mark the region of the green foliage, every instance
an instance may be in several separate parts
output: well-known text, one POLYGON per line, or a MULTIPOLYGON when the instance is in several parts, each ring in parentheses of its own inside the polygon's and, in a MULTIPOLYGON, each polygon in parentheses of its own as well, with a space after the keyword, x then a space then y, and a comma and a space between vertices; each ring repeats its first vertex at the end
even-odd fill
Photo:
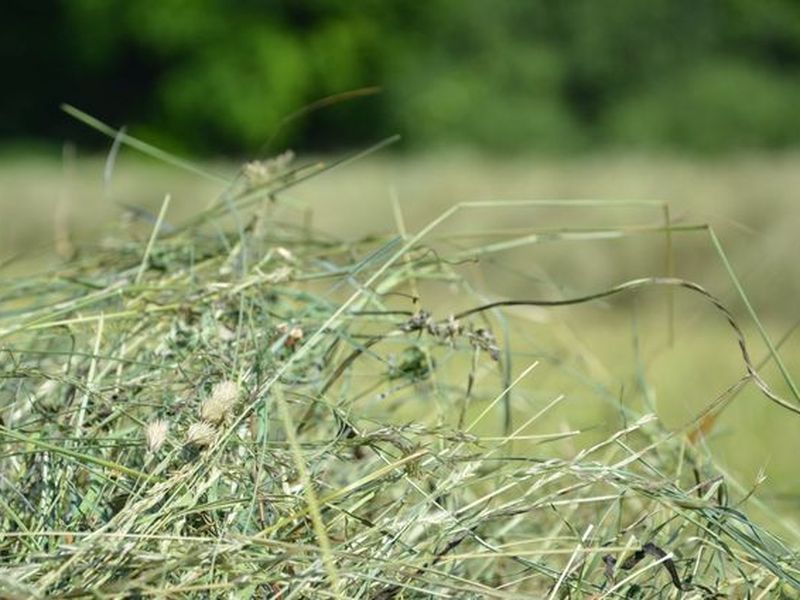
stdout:
POLYGON ((674 81, 648 90, 631 98, 610 113, 609 125, 612 136, 622 142, 644 145, 657 143, 664 146, 677 147, 683 146, 702 151, 719 151, 728 147, 766 145, 777 148, 787 146, 795 142, 800 120, 797 110, 797 101, 800 97, 800 86, 743 64, 707 63, 696 65, 674 81))
POLYGON ((12 9, 0 29, 9 52, 26 44, 27 30, 36 31, 36 47, 13 62, 23 86, 0 101, 5 120, 4 135, 68 135, 54 108, 64 100, 104 117, 153 133, 163 144, 182 145, 195 152, 258 151, 279 131, 277 142, 319 149, 355 144, 397 131, 415 145, 474 144, 488 150, 566 151, 611 144, 717 151, 746 147, 780 148, 799 141, 792 107, 800 103, 800 7, 792 0, 753 2, 742 0, 623 0, 605 4, 595 0, 463 2, 453 0, 344 2, 340 0, 308 1, 138 0, 134 2, 75 0, 45 9, 12 9), (321 98, 377 84, 384 92, 332 106, 286 123, 285 117, 321 98))

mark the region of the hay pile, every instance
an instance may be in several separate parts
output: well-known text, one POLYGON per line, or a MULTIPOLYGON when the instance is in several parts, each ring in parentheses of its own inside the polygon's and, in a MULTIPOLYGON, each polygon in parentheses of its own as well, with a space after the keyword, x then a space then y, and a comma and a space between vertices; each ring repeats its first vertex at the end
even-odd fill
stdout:
POLYGON ((0 596, 11 598, 50 597, 464 598, 573 597, 735 597, 800 588, 797 553, 739 512, 714 464, 682 434, 665 431, 654 416, 628 414, 626 424, 604 439, 565 455, 549 444, 579 432, 540 430, 538 422, 564 399, 558 395, 515 420, 508 409, 512 389, 535 373, 536 361, 513 355, 500 326, 500 308, 455 318, 417 291, 418 279, 462 284, 447 260, 408 235, 345 243, 271 217, 278 192, 327 167, 315 164, 296 168, 286 158, 247 166, 222 199, 187 223, 168 226, 168 204, 145 233, 130 223, 109 236, 112 240, 50 273, 4 282, 0 302, 0 489, 0 596))

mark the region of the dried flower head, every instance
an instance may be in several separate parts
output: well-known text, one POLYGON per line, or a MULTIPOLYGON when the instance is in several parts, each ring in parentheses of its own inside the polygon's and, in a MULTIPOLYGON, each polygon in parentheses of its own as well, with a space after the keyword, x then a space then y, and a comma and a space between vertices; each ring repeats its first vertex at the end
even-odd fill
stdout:
POLYGON ((243 173, 245 177, 251 185, 256 185, 268 179, 269 177, 269 172, 265 161, 252 161, 245 164, 243 168, 243 173))
POLYGON ((452 342, 457 337, 461 335, 463 331, 463 327, 459 321, 452 315, 450 315, 447 320, 442 326, 440 335, 444 338, 452 342))
POLYGON ((147 424, 144 429, 144 435, 148 451, 155 454, 163 445, 166 439, 169 426, 168 422, 162 419, 158 419, 147 424))
POLYGON ((292 348, 299 344, 302 340, 304 336, 303 330, 299 327, 295 327, 290 330, 289 329, 285 343, 286 347, 292 348))
POLYGON ((432 323, 433 323, 431 314, 428 312, 423 310, 419 310, 404 324, 402 325, 402 329, 407 332, 418 331, 426 328, 430 328, 432 323))
POLYGON ((294 153, 290 150, 268 160, 254 161, 246 163, 243 168, 243 173, 249 186, 255 186, 265 184, 276 178, 286 174, 294 158, 294 153))
POLYGON ((470 338, 473 345, 478 348, 487 352, 494 361, 499 361, 500 357, 500 350, 495 337, 491 331, 480 327, 470 334, 470 338))
POLYGON ((210 445, 214 440, 216 433, 215 427, 206 422, 200 422, 191 424, 189 427, 186 434, 186 444, 193 445, 199 447, 205 447, 210 445))
POLYGON ((212 390, 211 395, 202 402, 200 410, 200 416, 202 420, 209 423, 218 424, 226 418, 237 401, 239 394, 239 388, 238 384, 232 381, 226 380, 215 385, 212 390))

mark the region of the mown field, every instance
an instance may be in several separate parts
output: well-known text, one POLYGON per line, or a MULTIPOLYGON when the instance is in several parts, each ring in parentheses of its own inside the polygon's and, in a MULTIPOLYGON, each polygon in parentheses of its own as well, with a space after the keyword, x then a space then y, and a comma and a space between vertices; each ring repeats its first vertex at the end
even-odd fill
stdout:
MULTIPOLYGON (((323 239, 368 271, 374 266, 357 249, 375 246, 392 248, 392 237, 417 232, 458 203, 468 203, 421 240, 425 252, 445 264, 447 276, 422 270, 403 293, 385 300, 392 309, 412 312, 420 306, 441 320, 484 302, 520 299, 551 301, 587 296, 639 278, 668 276, 695 282, 719 299, 744 333, 753 362, 774 391, 791 401, 791 392, 770 356, 763 332, 778 346, 787 372, 800 373, 799 297, 800 293, 797 228, 800 155, 760 155, 701 161, 663 157, 590 157, 560 161, 540 158, 499 160, 452 154, 426 157, 369 158, 323 173, 282 193, 269 206, 265 228, 293 232, 293 239, 323 239), (730 271, 735 274, 764 330, 760 331, 730 271)), ((692 421, 746 373, 737 337, 724 315, 701 295, 679 286, 652 285, 570 306, 516 306, 503 309, 500 347, 509 339, 514 374, 537 361, 539 366, 513 389, 511 422, 521 424, 545 403, 563 394, 563 399, 539 421, 542 431, 563 433, 565 437, 543 446, 518 442, 517 450, 541 457, 570 456, 626 425, 626 410, 655 413, 682 444, 689 444, 692 421)), ((122 153, 110 171, 102 158, 69 158, 65 161, 6 158, 0 165, 0 254, 5 288, 50 268, 67 269, 71 256, 90 257, 125 228, 145 243, 167 192, 172 197, 164 219, 166 233, 213 203, 225 189, 224 183, 122 153)), ((738 506, 794 544, 800 541, 800 487, 796 475, 800 417, 774 404, 751 383, 740 390, 697 443, 698 452, 716 465, 738 506)), ((454 354, 438 363, 435 377, 466 386, 470 378, 502 388, 502 376, 492 364, 477 366, 454 354)), ((413 386, 397 398, 390 417, 395 423, 428 422, 430 395, 413 386)), ((370 366, 356 367, 348 384, 358 397, 370 397, 370 366)), ((503 436, 503 415, 498 411, 475 429, 481 436, 503 436)), ((296 284, 302 293, 324 292, 337 299, 344 291, 310 279, 296 284)), ((206 171, 231 177, 238 166, 223 161, 202 165, 206 171)), ((467 421, 489 405, 487 397, 479 397, 466 409, 467 421)), ((386 417, 378 395, 363 413, 386 417)), ((219 229, 245 227, 221 211, 219 229)))

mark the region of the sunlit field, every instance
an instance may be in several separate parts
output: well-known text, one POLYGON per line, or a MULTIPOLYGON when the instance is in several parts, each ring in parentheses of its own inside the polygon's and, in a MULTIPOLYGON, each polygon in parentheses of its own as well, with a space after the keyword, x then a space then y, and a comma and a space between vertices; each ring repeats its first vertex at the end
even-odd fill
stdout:
MULTIPOLYGON (((668 157, 594 156, 565 160, 530 158, 501 159, 462 154, 410 157, 387 155, 357 160, 323 172, 265 201, 262 220, 255 225, 223 203, 204 230, 209 240, 233 230, 243 236, 257 226, 276 249, 284 244, 324 271, 327 265, 355 264, 340 280, 305 271, 293 290, 341 302, 360 288, 386 257, 452 207, 464 205, 419 240, 418 249, 398 262, 414 274, 379 298, 385 309, 408 315, 424 308, 438 321, 495 301, 532 300, 528 305, 502 307, 470 318, 493 323, 497 346, 499 361, 475 361, 452 340, 452 349, 437 351, 436 365, 410 354, 404 340, 381 339, 380 356, 371 357, 372 336, 382 335, 379 321, 359 331, 368 363, 361 361, 339 382, 364 416, 399 426, 417 423, 430 427, 475 423, 474 434, 498 441, 552 402, 531 434, 512 441, 515 453, 538 458, 569 457, 631 425, 630 415, 657 414, 681 459, 663 478, 681 480, 696 466, 679 450, 689 448, 719 472, 733 503, 793 545, 800 543, 800 485, 796 478, 800 416, 775 404, 752 381, 736 386, 747 373, 737 329, 743 333, 751 361, 772 391, 800 409, 785 375, 800 373, 800 266, 797 237, 800 155, 755 155, 693 161, 668 157), (622 284, 649 278, 649 282, 584 302, 560 306, 538 305, 599 294, 622 284), (508 398, 494 406, 494 394, 523 372, 508 398), (479 390, 469 401, 451 402, 451 389, 479 390), (390 374, 376 386, 370 378, 378 364, 390 374), (679 280, 700 285, 713 299, 684 286, 667 284, 679 280), (769 343, 781 354, 783 369, 776 365, 769 343), (703 419, 703 411, 714 405, 722 409, 703 419)), ((169 244, 170 234, 219 201, 241 166, 225 161, 203 163, 204 176, 124 152, 111 164, 103 157, 82 157, 69 151, 63 160, 6 157, 0 165, 0 254, 2 287, 8 289, 47 271, 74 284, 73 261, 88 260, 132 235, 139 251, 169 244), (160 221, 162 236, 151 237, 155 222, 160 221)), ((86 345, 102 336, 91 322, 82 329, 86 345)), ((339 158, 299 157, 297 164, 331 163, 339 158)), ((21 306, 12 297, 2 307, 7 317, 21 306)), ((274 257, 255 255, 250 260, 270 264, 274 257)))

